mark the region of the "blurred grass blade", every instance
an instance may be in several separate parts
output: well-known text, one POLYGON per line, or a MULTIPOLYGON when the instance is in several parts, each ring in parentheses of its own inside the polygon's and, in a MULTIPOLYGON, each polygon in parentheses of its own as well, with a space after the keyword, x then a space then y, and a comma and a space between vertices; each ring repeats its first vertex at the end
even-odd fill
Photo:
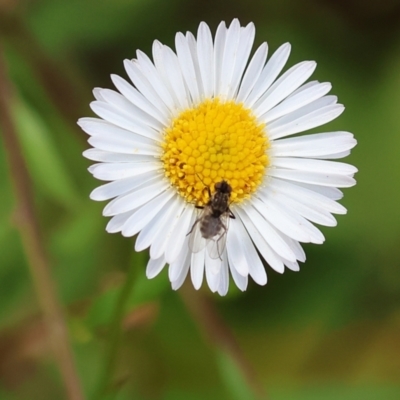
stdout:
POLYGON ((13 113, 19 136, 29 170, 32 178, 37 186, 58 203, 67 208, 73 208, 77 205, 79 197, 69 173, 68 168, 64 164, 52 140, 52 135, 45 123, 37 113, 20 99, 13 103, 13 113))
POLYGON ((247 385, 245 377, 242 374, 240 369, 232 358, 230 354, 226 352, 219 348, 216 353, 216 357, 221 376, 224 383, 230 394, 230 398, 233 400, 257 400, 251 388, 247 385))
MULTIPOLYGON (((144 304, 159 299, 161 295, 164 291, 169 289, 169 282, 166 274, 161 274, 157 279, 151 280, 147 279, 143 271, 137 271, 136 280, 129 296, 126 301, 126 306, 125 313, 127 313, 139 305, 144 304)), ((113 287, 99 295, 94 301, 87 314, 86 321, 88 327, 94 329, 100 326, 109 324, 112 319, 115 308, 122 289, 122 282, 121 286, 113 287)), ((137 264, 130 267, 131 268, 139 268, 143 263, 134 263, 137 264)))

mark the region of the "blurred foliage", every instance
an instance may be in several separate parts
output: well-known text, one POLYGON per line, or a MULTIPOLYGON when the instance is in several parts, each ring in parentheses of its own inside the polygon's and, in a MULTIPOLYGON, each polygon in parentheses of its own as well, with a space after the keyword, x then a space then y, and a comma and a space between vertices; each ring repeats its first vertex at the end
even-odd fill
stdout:
MULTIPOLYGON (((144 276, 147 253, 134 254, 132 240, 104 233, 106 221, 101 215, 102 206, 87 199, 91 190, 98 185, 85 170, 90 164, 80 155, 87 147, 85 135, 76 125, 76 118, 92 114, 88 106, 92 87, 111 87, 110 72, 124 75, 122 59, 135 57, 136 48, 149 53, 154 38, 173 46, 175 31, 196 31, 199 21, 206 20, 214 30, 219 21, 239 17, 242 23, 256 22, 256 46, 267 39, 272 50, 287 40, 294 45, 290 64, 309 58, 319 61, 315 79, 333 82, 333 91, 346 106, 346 113, 326 128, 353 131, 360 144, 346 161, 359 167, 358 186, 346 192, 342 202, 349 210, 347 217, 339 216, 337 229, 321 228, 327 240, 323 246, 305 246, 308 259, 298 275, 290 271, 280 276, 268 268, 269 283, 263 288, 251 283, 245 294, 232 287, 226 299, 210 295, 206 287, 201 290, 213 299, 254 367, 271 400, 289 399, 394 400, 400 398, 400 210, 399 204, 400 149, 400 4, 398 0, 362 1, 306 0, 247 1, 141 0, 47 0, 25 1, 9 0, 0 2, 0 34, 9 71, 16 95, 12 110, 34 189, 34 200, 60 296, 65 306, 78 369, 87 397, 95 393, 103 363, 113 314, 128 268, 135 268, 136 280, 124 311, 123 327, 112 399, 251 399, 252 393, 230 355, 203 338, 179 293, 170 290, 166 272, 150 282, 144 276)), ((65 398, 63 385, 50 356, 50 350, 14 218, 14 200, 4 148, 0 146, 0 249, 0 400, 46 399, 65 398)))

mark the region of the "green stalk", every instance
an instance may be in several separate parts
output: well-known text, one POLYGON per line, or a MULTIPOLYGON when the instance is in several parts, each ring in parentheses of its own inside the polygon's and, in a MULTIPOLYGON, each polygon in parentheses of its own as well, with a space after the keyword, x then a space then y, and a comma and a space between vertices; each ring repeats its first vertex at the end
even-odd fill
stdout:
MULTIPOLYGON (((92 400, 97 400, 114 397, 112 393, 112 385, 118 357, 118 352, 122 336, 122 321, 124 317, 128 300, 134 285, 136 274, 136 268, 132 264, 127 271, 126 279, 121 289, 115 308, 113 315, 113 319, 111 323, 109 339, 107 345, 104 365, 100 375, 99 383, 92 400)), ((136 256, 135 259, 137 261, 136 256)))

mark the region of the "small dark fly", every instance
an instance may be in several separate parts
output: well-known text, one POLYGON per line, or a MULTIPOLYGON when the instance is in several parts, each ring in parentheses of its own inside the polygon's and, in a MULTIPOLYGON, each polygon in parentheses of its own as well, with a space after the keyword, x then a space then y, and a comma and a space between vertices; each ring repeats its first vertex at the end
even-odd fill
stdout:
POLYGON ((213 259, 221 258, 225 248, 228 229, 229 227, 229 218, 236 218, 229 207, 229 202, 232 189, 230 185, 224 180, 215 184, 215 193, 212 195, 209 187, 207 187, 210 199, 208 203, 203 207, 196 206, 202 210, 200 216, 197 218, 188 234, 189 236, 189 247, 194 254, 203 249, 207 246, 209 256, 213 259))

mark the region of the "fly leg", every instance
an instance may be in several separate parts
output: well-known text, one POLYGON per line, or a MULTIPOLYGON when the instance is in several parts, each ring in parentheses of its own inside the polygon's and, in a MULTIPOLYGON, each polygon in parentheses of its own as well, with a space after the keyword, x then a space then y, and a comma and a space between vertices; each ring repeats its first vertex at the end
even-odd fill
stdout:
POLYGON ((198 220, 197 218, 193 225, 189 232, 188 232, 186 236, 187 236, 192 233, 195 227, 201 219, 202 218, 198 218, 198 220))
POLYGON ((226 240, 225 238, 227 234, 228 230, 225 224, 221 221, 220 221, 222 232, 216 242, 217 249, 218 251, 219 258, 222 262, 222 254, 225 246, 226 240), (222 249, 220 248, 221 246, 222 248, 222 249), (222 243, 222 245, 220 244, 222 243), (222 242, 221 241, 222 239, 222 242))

